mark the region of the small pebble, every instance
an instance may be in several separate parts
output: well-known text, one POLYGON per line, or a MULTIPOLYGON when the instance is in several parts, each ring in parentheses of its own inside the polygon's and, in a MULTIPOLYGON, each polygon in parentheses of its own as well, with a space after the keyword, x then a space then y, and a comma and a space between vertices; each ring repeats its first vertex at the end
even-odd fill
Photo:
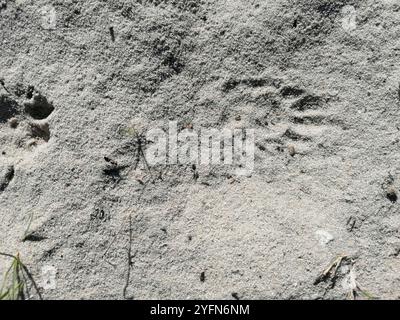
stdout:
POLYGON ((289 155, 293 157, 296 153, 295 147, 293 145, 289 145, 288 148, 289 155))
POLYGON ((324 230, 317 230, 315 233, 316 237, 321 245, 325 245, 334 240, 334 237, 328 232, 324 230))

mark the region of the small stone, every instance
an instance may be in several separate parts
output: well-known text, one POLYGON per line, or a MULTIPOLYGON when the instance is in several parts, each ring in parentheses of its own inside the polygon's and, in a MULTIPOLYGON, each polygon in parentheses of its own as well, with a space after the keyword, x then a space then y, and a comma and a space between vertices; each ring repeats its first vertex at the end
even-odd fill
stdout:
POLYGON ((324 230, 317 230, 315 233, 316 237, 321 245, 325 245, 334 240, 334 237, 328 232, 324 230))
POLYGON ((293 157, 296 153, 295 147, 293 145, 289 145, 288 148, 289 155, 293 157))

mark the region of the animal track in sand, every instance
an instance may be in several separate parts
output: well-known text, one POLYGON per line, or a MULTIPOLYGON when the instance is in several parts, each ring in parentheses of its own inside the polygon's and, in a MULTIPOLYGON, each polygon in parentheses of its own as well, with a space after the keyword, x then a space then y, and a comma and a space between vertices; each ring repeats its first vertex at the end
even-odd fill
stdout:
POLYGON ((25 87, 21 85, 6 87, 4 81, 0 81, 0 139, 2 150, 2 155, 4 162, 14 164, 20 160, 24 159, 27 154, 31 152, 33 147, 48 142, 51 136, 50 127, 47 119, 54 110, 54 106, 47 100, 47 98, 37 91, 31 86, 25 87))
POLYGON ((54 110, 54 106, 50 103, 48 102, 47 98, 40 93, 36 91, 30 99, 23 102, 24 108, 25 108, 25 112, 29 115, 34 119, 40 120, 48 118, 50 115, 54 110))
POLYGON ((321 96, 308 93, 307 90, 294 87, 284 87, 280 93, 283 99, 282 102, 282 108, 286 116, 282 121, 287 127, 282 136, 283 140, 288 139, 294 141, 305 141, 309 144, 317 140, 334 127, 342 125, 342 121, 338 119, 336 111, 334 111, 328 103, 327 99, 321 96), (286 94, 290 91, 290 95, 286 94))
POLYGON ((256 144, 261 151, 267 151, 267 145, 273 145, 277 151, 283 151, 287 146, 291 145, 297 150, 296 154, 307 153, 320 146, 331 130, 341 130, 345 128, 345 124, 340 118, 337 111, 329 104, 329 99, 322 95, 315 94, 302 87, 285 84, 282 80, 267 76, 265 77, 255 77, 240 79, 229 79, 222 84, 222 91, 228 94, 244 94, 251 95, 255 104, 254 111, 249 113, 250 123, 254 123, 257 127, 263 130, 264 140, 256 144))

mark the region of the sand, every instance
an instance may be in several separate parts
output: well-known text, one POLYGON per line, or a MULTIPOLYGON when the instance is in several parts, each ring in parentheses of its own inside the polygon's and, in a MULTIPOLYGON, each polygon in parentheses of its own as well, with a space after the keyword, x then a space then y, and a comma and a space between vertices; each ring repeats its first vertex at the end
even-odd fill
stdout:
MULTIPOLYGON (((336 299, 400 299, 400 217, 397 196, 400 183, 400 62, 400 2, 387 0, 296 0, 213 0, 205 1, 185 0, 87 0, 0 0, 0 252, 18 255, 33 275, 43 299, 336 299), (227 165, 153 164, 145 161, 150 142, 142 137, 149 129, 166 129, 174 120, 179 131, 209 129, 253 129, 255 134, 254 168, 247 174, 238 174, 227 165)), ((10 257, 0 257, 0 275, 11 265, 10 257)), ((33 289, 25 298, 38 299, 38 292, 33 289)))

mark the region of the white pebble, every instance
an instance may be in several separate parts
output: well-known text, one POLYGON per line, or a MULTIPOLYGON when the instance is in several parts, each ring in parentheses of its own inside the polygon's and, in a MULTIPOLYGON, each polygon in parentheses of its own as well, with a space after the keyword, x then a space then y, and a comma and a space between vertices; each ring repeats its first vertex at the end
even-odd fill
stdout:
POLYGON ((334 240, 334 237, 328 232, 324 230, 317 230, 315 233, 317 239, 321 245, 325 245, 334 240))

